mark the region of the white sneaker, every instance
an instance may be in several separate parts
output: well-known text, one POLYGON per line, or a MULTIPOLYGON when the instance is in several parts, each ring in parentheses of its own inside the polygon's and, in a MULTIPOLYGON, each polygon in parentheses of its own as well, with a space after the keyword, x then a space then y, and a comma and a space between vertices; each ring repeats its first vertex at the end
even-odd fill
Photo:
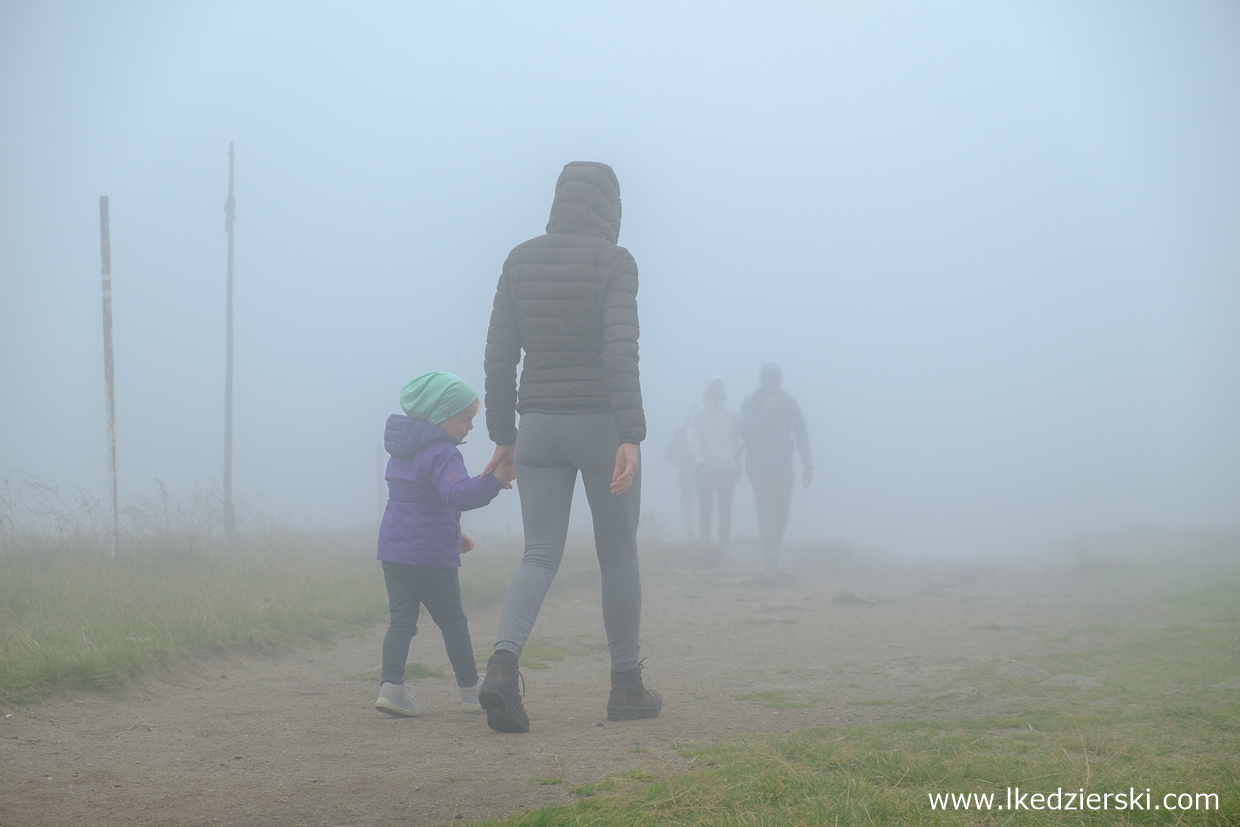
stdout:
POLYGON ((412 686, 407 683, 400 685, 392 683, 383 683, 375 707, 379 712, 398 717, 414 717, 422 715, 422 709, 416 702, 416 693, 412 686))
POLYGON ((480 713, 484 711, 479 702, 479 692, 482 682, 482 676, 479 675, 474 685, 470 687, 459 687, 461 702, 461 710, 466 713, 480 713))

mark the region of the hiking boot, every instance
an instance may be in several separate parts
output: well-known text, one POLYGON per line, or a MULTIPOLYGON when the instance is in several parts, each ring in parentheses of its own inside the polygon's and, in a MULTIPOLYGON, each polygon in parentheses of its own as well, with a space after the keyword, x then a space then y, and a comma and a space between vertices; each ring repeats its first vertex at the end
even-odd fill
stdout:
POLYGON ((491 729, 499 732, 524 733, 529 731, 529 720, 522 703, 518 685, 520 674, 516 664, 517 657, 508 651, 494 655, 488 662, 485 678, 481 685, 478 696, 480 705, 487 712, 487 723, 491 729))
POLYGON ((396 717, 416 717, 422 715, 422 709, 416 702, 416 695, 412 686, 407 683, 400 684, 388 683, 382 683, 379 696, 375 703, 375 708, 380 712, 396 717))
POLYGON ((481 676, 479 675, 472 686, 468 687, 458 687, 461 701, 461 710, 466 713, 482 713, 482 708, 479 702, 479 695, 481 686, 483 681, 481 676))
POLYGON ((635 668, 621 672, 611 671, 612 684, 607 707, 607 716, 609 721, 632 720, 642 718, 652 718, 659 715, 662 705, 662 698, 660 693, 644 687, 641 676, 642 666, 640 662, 635 668))

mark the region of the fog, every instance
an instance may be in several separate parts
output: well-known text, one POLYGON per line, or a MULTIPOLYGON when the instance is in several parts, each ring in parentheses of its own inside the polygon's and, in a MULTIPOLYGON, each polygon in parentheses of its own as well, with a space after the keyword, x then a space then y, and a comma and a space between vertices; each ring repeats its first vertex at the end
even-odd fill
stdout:
MULTIPOLYGON (((229 142, 236 142, 235 489, 242 511, 319 529, 377 525, 376 449, 403 384, 428 369, 456 371, 481 391, 483 348, 494 287, 508 249, 544 230, 557 173, 568 160, 603 160, 617 171, 625 207, 620 239, 640 266, 641 368, 649 435, 644 447, 643 526, 674 539, 680 531, 676 474, 662 452, 713 376, 724 380, 731 408, 756 388, 759 365, 775 360, 807 419, 817 479, 794 494, 788 539, 837 541, 906 556, 1014 558, 1134 525, 1200 528, 1240 526, 1240 7, 1229 3, 1011 3, 791 5, 538 4, 533 7, 214 3, 202 6, 31 2, 0 5, 0 477, 28 476, 105 496, 107 483, 100 303, 98 196, 110 197, 119 487, 124 499, 218 487, 222 476, 226 238, 223 232, 229 142)), ((515 491, 470 519, 477 532, 521 532, 515 491)), ((735 532, 754 534, 753 497, 746 481, 737 486, 735 532)), ((481 420, 463 451, 475 474, 492 452, 481 420)))

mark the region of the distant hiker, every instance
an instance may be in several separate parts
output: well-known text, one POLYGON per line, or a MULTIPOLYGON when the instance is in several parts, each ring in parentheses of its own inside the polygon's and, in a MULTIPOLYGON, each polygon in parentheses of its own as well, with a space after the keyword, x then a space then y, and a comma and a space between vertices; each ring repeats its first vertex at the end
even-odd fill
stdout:
POLYGON ((778 566, 778 548, 786 526, 794 477, 792 460, 794 439, 803 467, 803 483, 807 488, 813 480, 813 466, 805 423, 798 405, 792 397, 780 389, 782 378, 779 366, 771 361, 760 368, 760 388, 743 401, 740 426, 746 449, 746 470, 754 491, 764 568, 773 569, 778 566))
POLYGON ((737 412, 724 406, 726 398, 722 379, 715 378, 707 386, 702 407, 695 411, 688 424, 687 433, 688 450, 693 464, 698 498, 700 541, 705 544, 710 542, 713 502, 718 499, 718 541, 720 546, 726 548, 730 541, 732 503, 735 485, 740 476, 740 456, 744 446, 742 441, 737 412))
POLYGON ((480 682, 457 577, 462 555, 474 547, 473 541, 460 530, 460 512, 488 505, 512 481, 511 469, 498 468, 471 479, 457 447, 470 431, 480 404, 477 395, 461 378, 446 372, 431 372, 415 378, 402 391, 399 402, 405 414, 394 414, 387 420, 384 443, 391 457, 386 468, 389 496, 379 533, 378 553, 389 598, 390 624, 383 640, 381 686, 375 709, 392 716, 411 717, 423 714, 412 687, 404 680, 411 639, 416 635, 420 604, 425 606, 442 633, 460 694, 463 711, 481 712, 478 697, 480 682))
POLYGON ((518 690, 518 661, 563 556, 574 486, 580 471, 591 512, 602 587, 602 614, 611 656, 611 690, 607 704, 608 721, 655 717, 661 709, 661 696, 644 688, 639 657, 641 596, 636 537, 640 506, 639 445, 647 434, 638 371, 638 272, 632 255, 617 243, 621 219, 620 191, 614 171, 604 163, 567 163, 558 179, 546 234, 517 245, 505 260, 495 294, 485 355, 487 428, 497 447, 488 469, 515 468, 524 524, 525 552, 504 599, 493 657, 489 660, 480 698, 492 730, 527 733, 530 724, 518 690), (518 390, 516 367, 525 357, 518 390))
MULTIPOLYGON (((679 486, 680 504, 686 539, 691 543, 695 537, 695 517, 694 508, 696 493, 696 485, 693 460, 687 439, 688 423, 683 423, 676 428, 665 452, 665 457, 669 463, 676 467, 679 486)), ((696 412, 696 407, 690 415, 696 412)))

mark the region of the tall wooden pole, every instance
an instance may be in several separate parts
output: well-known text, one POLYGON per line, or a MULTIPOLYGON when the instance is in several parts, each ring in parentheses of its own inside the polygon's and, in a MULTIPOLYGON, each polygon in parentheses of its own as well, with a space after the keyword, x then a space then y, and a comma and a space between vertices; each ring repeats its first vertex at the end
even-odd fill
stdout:
POLYGON ((100 196, 100 219, 102 298, 106 408, 109 466, 109 479, 113 516, 110 556, 115 559, 118 550, 119 520, 118 494, 117 487, 113 349, 112 332, 112 306, 110 260, 110 225, 108 196, 100 196))
POLYGON ((231 542, 235 539, 235 516, 232 499, 232 452, 233 430, 232 415, 233 401, 232 397, 233 379, 233 266, 235 203, 234 196, 234 148, 230 141, 229 162, 228 195, 225 205, 225 230, 228 236, 227 258, 226 347, 224 465, 223 492, 224 526, 226 538, 231 542))

